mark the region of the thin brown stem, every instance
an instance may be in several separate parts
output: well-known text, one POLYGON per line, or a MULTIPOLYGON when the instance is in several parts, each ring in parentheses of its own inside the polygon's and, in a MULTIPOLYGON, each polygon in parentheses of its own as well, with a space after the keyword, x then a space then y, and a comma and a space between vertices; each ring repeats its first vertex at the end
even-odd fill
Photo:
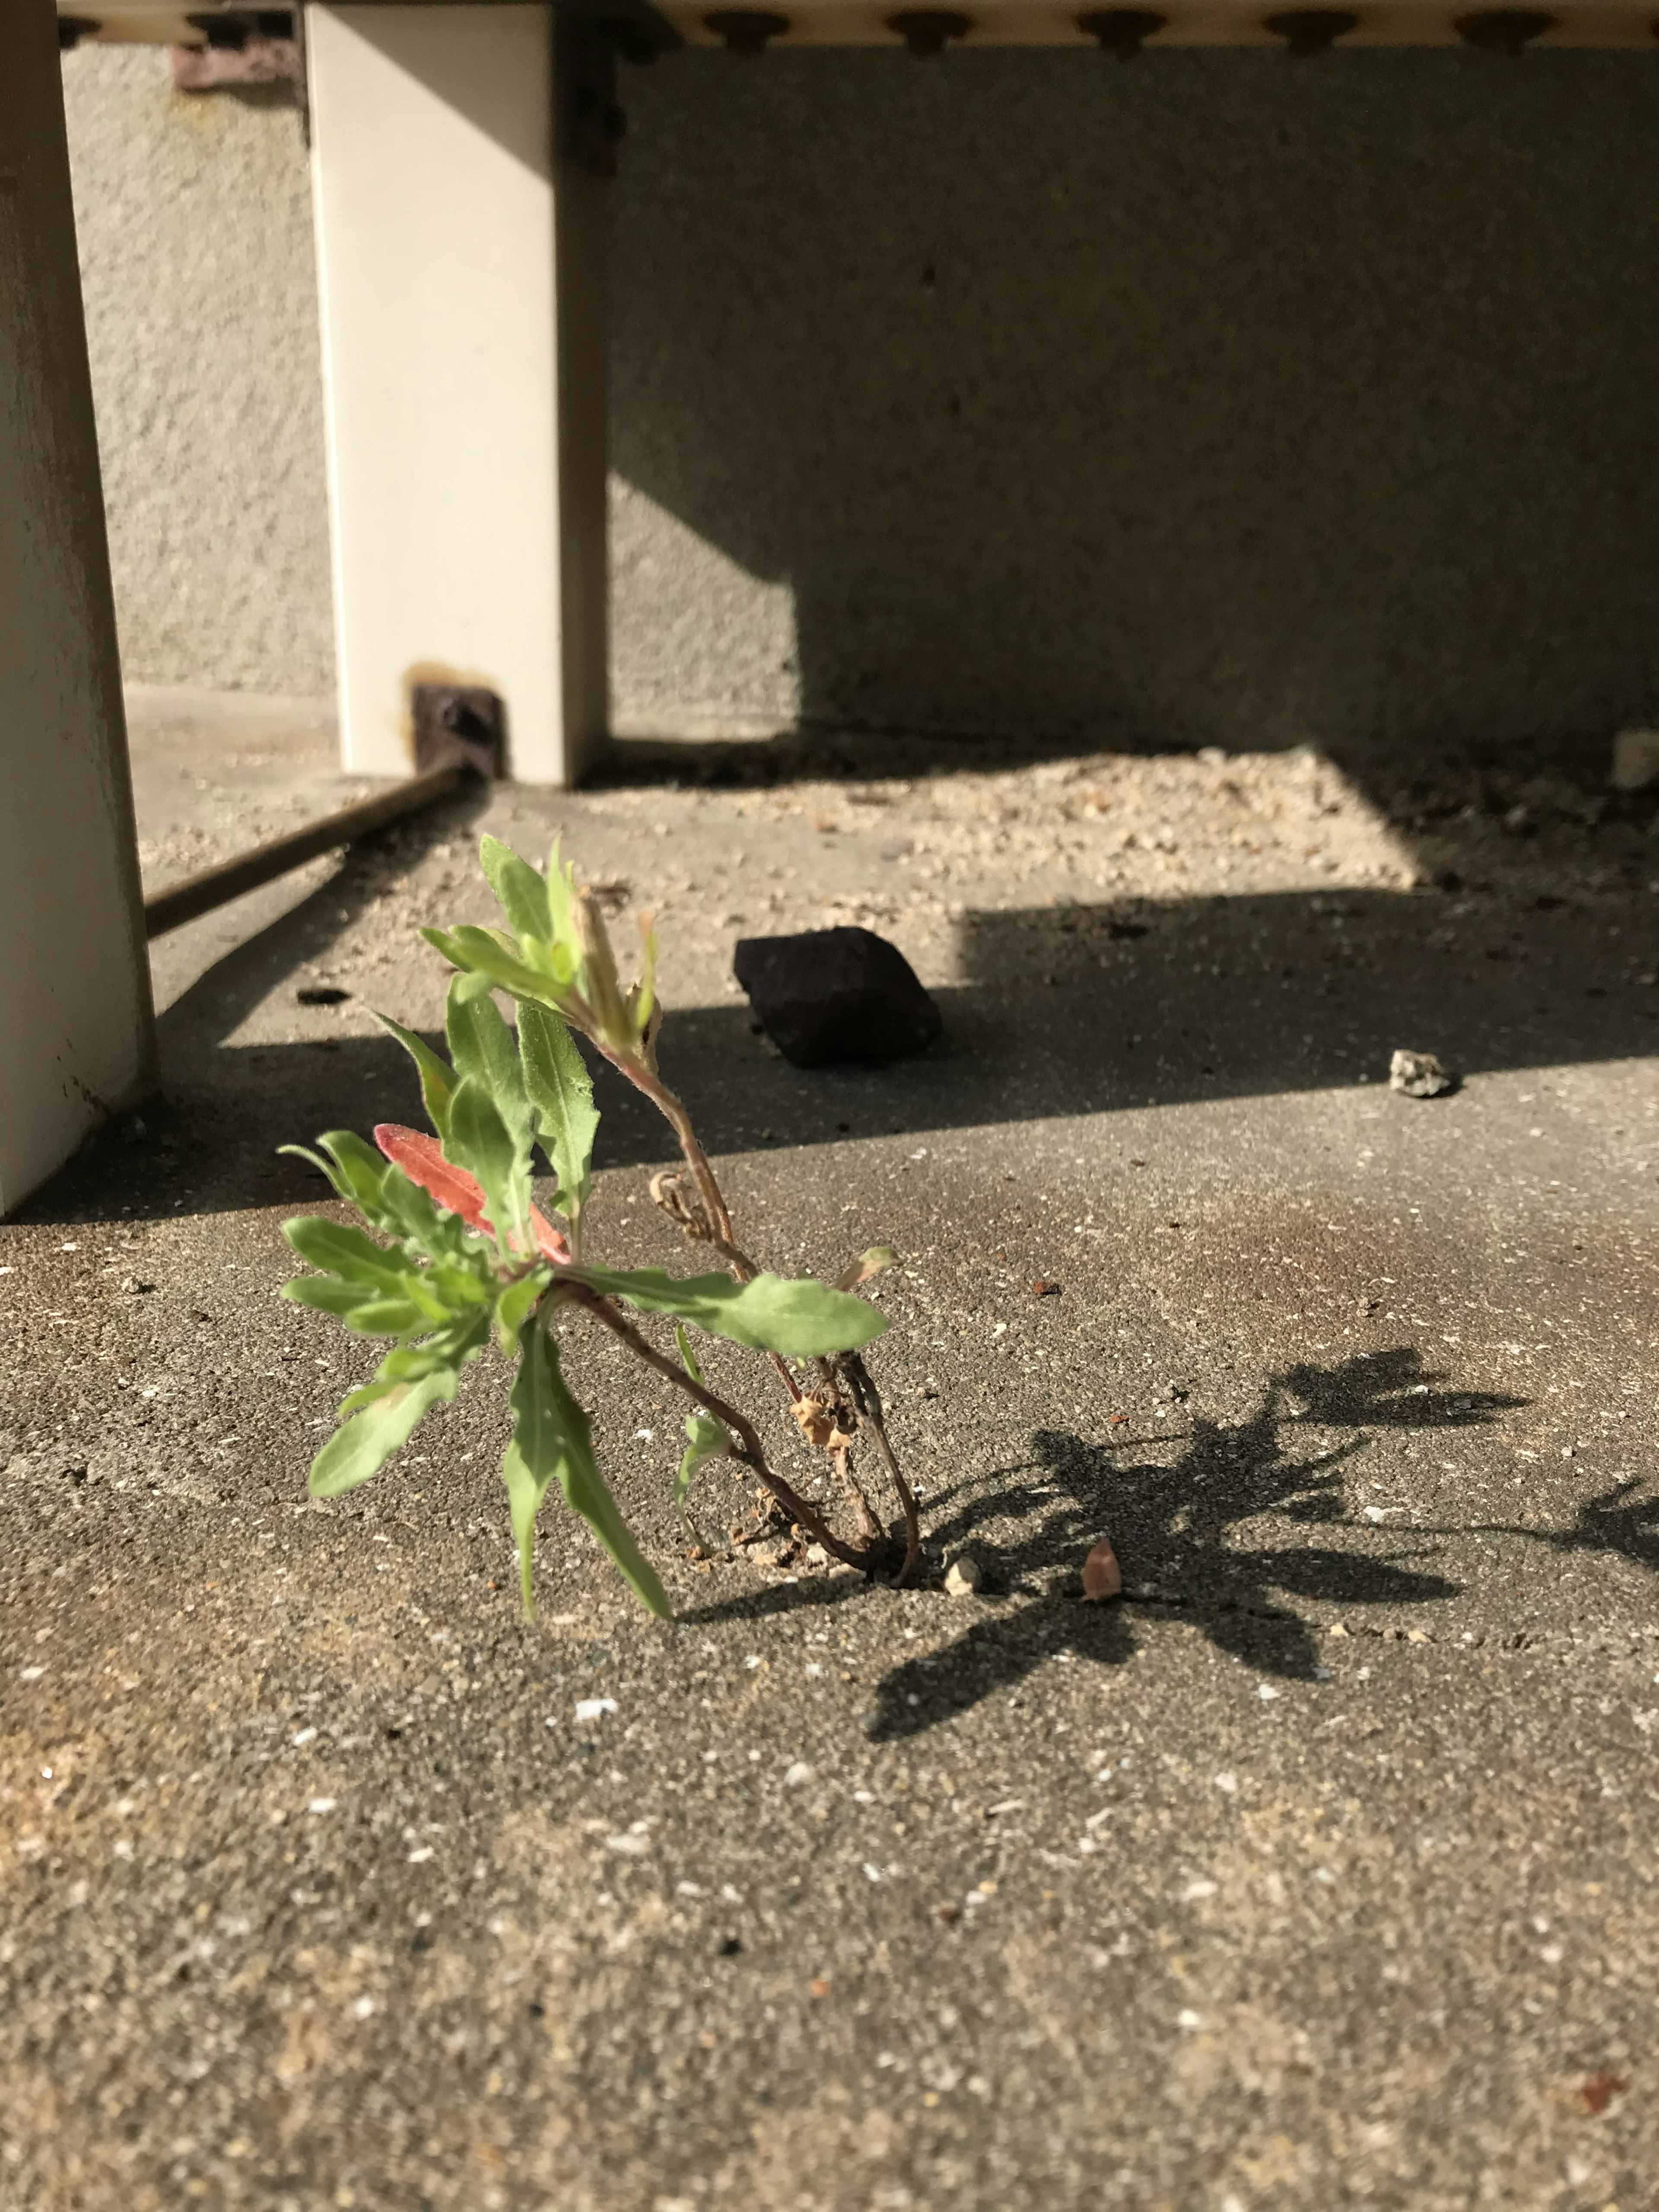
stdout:
POLYGON ((623 1074, 649 1097, 671 1124, 696 1183, 717 1242, 732 1249, 734 1267, 747 1267, 751 1273, 758 1272, 740 1253, 737 1253, 731 1218, 714 1173, 692 1127, 689 1114, 682 1102, 640 1058, 623 1059, 609 1054, 623 1074))
POLYGON ((907 1546, 905 1559, 895 1580, 896 1588, 908 1585, 920 1557, 921 1545, 919 1515, 915 1498, 900 1468, 885 1430, 884 1409, 878 1389, 860 1353, 854 1351, 842 1355, 837 1364, 848 1381, 861 1422, 870 1428, 902 1505, 906 1525, 907 1546))
POLYGON ((836 1535, 815 1509, 769 1468, 758 1433, 740 1412, 684 1371, 684 1367, 659 1351, 616 1305, 584 1285, 571 1284, 567 1294, 629 1346, 635 1355, 687 1395, 738 1437, 740 1444, 727 1443, 729 1455, 750 1468, 788 1515, 836 1559, 865 1572, 872 1565, 868 1552, 849 1545, 836 1535))

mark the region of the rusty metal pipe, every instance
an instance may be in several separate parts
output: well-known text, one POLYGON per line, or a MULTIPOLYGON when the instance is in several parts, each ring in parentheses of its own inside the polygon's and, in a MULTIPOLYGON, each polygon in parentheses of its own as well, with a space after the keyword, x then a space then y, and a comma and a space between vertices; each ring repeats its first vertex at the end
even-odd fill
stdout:
POLYGON ((153 939, 325 854, 343 847, 465 790, 480 780, 475 768, 453 761, 430 769, 283 836, 272 839, 228 861, 192 875, 143 902, 147 938, 153 939))

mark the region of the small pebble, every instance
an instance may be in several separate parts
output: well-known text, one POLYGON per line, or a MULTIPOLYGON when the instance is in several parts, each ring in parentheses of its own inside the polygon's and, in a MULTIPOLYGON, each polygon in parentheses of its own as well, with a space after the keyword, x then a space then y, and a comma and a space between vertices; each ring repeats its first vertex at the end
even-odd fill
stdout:
POLYGON ((1443 1094, 1454 1088, 1455 1079, 1434 1054, 1401 1048, 1395 1051, 1390 1063, 1389 1083, 1390 1089, 1413 1098, 1425 1099, 1443 1094))
POLYGON ((963 1553, 952 1559, 945 1572, 944 1585, 945 1592, 954 1597, 963 1597, 977 1593, 983 1586, 984 1571, 978 1559, 971 1553, 963 1553))

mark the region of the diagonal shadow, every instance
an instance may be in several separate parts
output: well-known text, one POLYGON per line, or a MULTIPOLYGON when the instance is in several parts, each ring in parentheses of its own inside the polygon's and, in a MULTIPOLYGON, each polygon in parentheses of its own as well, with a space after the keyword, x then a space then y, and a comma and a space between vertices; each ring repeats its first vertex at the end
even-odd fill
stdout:
MULTIPOLYGON (((1332 1088, 1382 1074, 1395 1045, 1447 1045, 1462 1073, 1652 1055, 1659 1041, 1656 994, 1614 939, 1618 924, 1588 900, 1553 902, 1520 927, 1498 912, 1472 922, 1449 947, 1440 897, 1352 890, 1127 902, 969 914, 962 922, 963 983, 937 993, 947 1030, 940 1050, 886 1067, 793 1068, 757 1032, 746 1006, 670 1009, 660 1046, 663 1066, 713 1153, 1141 1107, 1332 1088)), ((161 1037, 171 1121, 191 1151, 191 1203, 200 1212, 303 1196, 304 1182, 274 1149, 328 1128, 419 1117, 416 1088, 403 1052, 386 1036, 282 1043, 227 1044, 240 1022, 374 896, 367 869, 353 862, 324 889, 208 970, 162 1018, 161 1037)), ((672 1156, 672 1136, 648 1101, 606 1066, 598 1068, 595 1091, 604 1115, 595 1158, 601 1167, 661 1162, 672 1156)), ((24 1218, 85 1219, 108 1204, 94 1170, 113 1167, 123 1201, 149 1195, 128 1187, 141 1161, 106 1139, 32 1200, 24 1218)), ((451 836, 458 817, 447 811, 409 835, 451 836)))

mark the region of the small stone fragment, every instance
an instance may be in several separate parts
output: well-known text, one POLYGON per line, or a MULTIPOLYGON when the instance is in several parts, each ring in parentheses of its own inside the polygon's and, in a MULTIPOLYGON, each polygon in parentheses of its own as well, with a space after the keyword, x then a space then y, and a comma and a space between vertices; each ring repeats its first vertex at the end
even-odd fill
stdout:
POLYGON ((970 1552, 964 1552, 953 1558, 945 1572, 944 1585, 946 1593, 957 1598, 974 1595, 983 1587, 984 1570, 979 1559, 970 1552))
POLYGON ((1431 1098, 1452 1090, 1455 1080, 1434 1054, 1401 1048, 1395 1051, 1390 1063, 1389 1081, 1390 1088, 1407 1096, 1417 1098, 1431 1098))
POLYGON ((943 1024, 938 1007, 898 949, 870 930, 852 926, 795 934, 739 939, 732 967, 763 1029, 787 1060, 804 1068, 838 1061, 881 1063, 927 1049, 942 1034, 943 1024))
POLYGON ((1121 1571, 1111 1543, 1103 1539, 1093 1547, 1085 1561, 1082 1573, 1083 1592, 1085 1601, 1097 1601, 1115 1598, 1121 1594, 1122 1587, 1121 1571))
POLYGON ((1610 781, 1615 790, 1636 793, 1659 781, 1659 729, 1631 726, 1618 732, 1613 740, 1610 781))
POLYGON ((1033 1296, 1038 1297, 1060 1296, 1061 1285, 1056 1281, 1040 1279, 1031 1282, 1030 1290, 1033 1296))

